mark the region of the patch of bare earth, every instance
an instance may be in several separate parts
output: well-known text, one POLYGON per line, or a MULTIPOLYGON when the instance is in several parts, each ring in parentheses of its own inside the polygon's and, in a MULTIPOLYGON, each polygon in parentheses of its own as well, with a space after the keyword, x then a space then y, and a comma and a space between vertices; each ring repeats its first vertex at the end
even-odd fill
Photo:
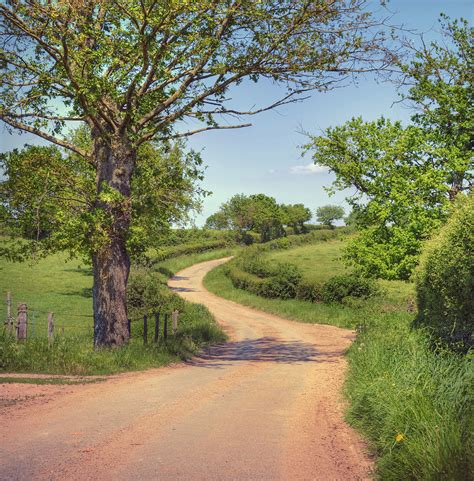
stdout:
POLYGON ((341 391, 346 365, 344 352, 353 338, 353 332, 329 326, 296 323, 224 300, 206 291, 202 285, 203 276, 223 260, 203 263, 181 271, 169 284, 171 288, 188 300, 205 304, 232 338, 230 342, 214 347, 186 364, 114 377, 105 383, 71 386, 32 386, 31 389, 52 389, 48 403, 31 404, 23 416, 10 415, 11 407, 0 413, 0 480, 182 480, 277 481, 306 480, 335 481, 361 480, 370 479, 371 462, 359 437, 343 420, 341 391))

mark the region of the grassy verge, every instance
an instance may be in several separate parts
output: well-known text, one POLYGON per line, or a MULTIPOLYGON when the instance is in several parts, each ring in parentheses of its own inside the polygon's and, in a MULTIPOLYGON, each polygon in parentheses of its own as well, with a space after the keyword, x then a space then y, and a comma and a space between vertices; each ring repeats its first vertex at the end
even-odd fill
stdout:
POLYGON ((0 384, 28 384, 51 385, 67 385, 88 384, 102 382, 106 380, 106 378, 74 378, 76 379, 59 377, 44 378, 34 377, 30 378, 24 377, 4 377, 0 376, 0 384))
POLYGON ((374 452, 378 454, 377 467, 378 478, 385 481, 413 480, 426 481, 470 481, 474 472, 474 401, 473 397, 474 373, 472 358, 444 351, 433 351, 429 338, 423 331, 413 330, 409 322, 402 318, 393 324, 380 317, 374 316, 348 352, 349 370, 345 389, 350 402, 348 420, 364 434, 374 452))
MULTIPOLYGON (((66 262, 63 255, 54 255, 33 265, 0 261, 0 291, 5 299, 7 290, 11 290, 15 305, 19 302, 27 302, 30 309, 30 337, 26 342, 18 343, 0 328, 0 372, 22 372, 79 375, 107 374, 163 366, 190 356, 208 343, 218 342, 224 340, 224 335, 209 312, 202 306, 183 302, 180 317, 180 325, 176 337, 155 345, 151 343, 143 345, 141 323, 132 323, 132 339, 128 345, 120 349, 94 351, 92 344, 93 323, 92 318, 92 300, 90 296, 92 278, 89 269, 66 262), (55 313, 56 336, 53 346, 48 346, 46 317, 49 310, 55 313), (64 336, 60 327, 64 325, 64 336)), ((164 308, 173 301, 174 295, 166 291, 166 279, 175 272, 196 263, 232 254, 230 249, 220 249, 166 260, 155 265, 153 269, 159 269, 160 292, 166 292, 164 308)), ((154 334, 151 328, 150 337, 154 334)))
MULTIPOLYGON (((347 412, 348 421, 364 435, 376 457, 376 478, 386 481, 471 481, 474 470, 474 401, 473 397, 474 373, 472 356, 461 356, 448 351, 434 350, 430 339, 425 332, 411 327, 414 316, 407 308, 414 293, 412 284, 400 282, 379 282, 383 292, 374 298, 349 300, 344 304, 318 304, 295 300, 265 299, 243 290, 235 289, 221 266, 210 272, 203 281, 209 290, 225 298, 262 310, 303 322, 325 323, 345 327, 357 327, 357 339, 348 352, 349 368, 345 389, 346 395, 350 402, 347 412)), ((344 272, 344 266, 340 263, 339 254, 343 243, 338 240, 266 254, 273 260, 293 263, 299 266, 306 279, 321 281, 344 272)))

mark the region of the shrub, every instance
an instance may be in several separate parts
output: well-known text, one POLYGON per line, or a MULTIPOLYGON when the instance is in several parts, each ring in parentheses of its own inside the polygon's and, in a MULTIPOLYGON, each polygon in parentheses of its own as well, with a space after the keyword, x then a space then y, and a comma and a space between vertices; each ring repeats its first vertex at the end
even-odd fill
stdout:
POLYGON ((467 197, 460 197, 450 219, 437 236, 427 243, 416 276, 418 314, 414 325, 427 327, 433 334, 454 348, 465 352, 474 345, 473 333, 474 325, 474 195, 467 197))
POLYGON ((234 243, 227 237, 221 237, 220 239, 202 240, 197 242, 168 246, 157 249, 149 254, 148 264, 151 266, 167 259, 184 255, 199 253, 226 247, 234 243))
POLYGON ((288 299, 296 297, 296 293, 300 280, 301 282, 302 275, 298 268, 291 264, 283 263, 285 264, 278 264, 275 271, 275 274, 265 279, 261 289, 261 295, 265 297, 271 298, 288 299))
POLYGON ((322 301, 322 284, 312 282, 303 280, 299 284, 296 290, 296 299, 312 302, 318 302, 322 301))
MULTIPOLYGON (((285 263, 273 263, 265 258, 264 253, 269 251, 287 249, 302 245, 334 239, 346 234, 345 227, 332 230, 319 230, 303 235, 298 235, 281 238, 262 244, 249 247, 239 256, 228 264, 225 270, 226 275, 230 278, 234 287, 246 290, 262 297, 286 299, 297 298, 315 302, 322 300, 322 289, 321 285, 302 284, 302 275, 297 266, 285 263)), ((359 290, 353 285, 354 295, 358 295, 359 290)))
POLYGON ((139 319, 145 314, 149 315, 155 312, 170 312, 174 310, 184 311, 185 301, 167 288, 158 274, 145 268, 141 268, 132 270, 127 289, 127 305, 130 319, 139 319))
POLYGON ((346 297, 354 297, 365 298, 370 297, 376 294, 378 290, 376 282, 374 280, 365 278, 355 274, 350 274, 346 275, 334 276, 324 283, 321 294, 323 302, 341 302, 346 297))
POLYGON ((234 287, 246 290, 257 295, 261 295, 264 280, 252 274, 243 271, 235 262, 231 262, 225 266, 225 270, 226 274, 230 279, 234 287))
POLYGON ((273 265, 267 260, 261 256, 256 253, 254 255, 250 255, 242 256, 240 263, 241 268, 245 271, 261 278, 266 278, 276 274, 277 270, 277 266, 273 265))

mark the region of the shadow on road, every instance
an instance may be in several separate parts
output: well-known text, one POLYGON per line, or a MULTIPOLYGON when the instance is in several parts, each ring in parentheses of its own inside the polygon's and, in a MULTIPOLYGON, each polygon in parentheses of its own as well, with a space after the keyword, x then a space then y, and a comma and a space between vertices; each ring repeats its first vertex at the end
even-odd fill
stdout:
POLYGON ((196 356, 188 363, 196 366, 213 368, 226 365, 230 362, 246 361, 263 362, 290 363, 315 362, 337 362, 326 358, 330 357, 340 357, 342 352, 324 353, 324 359, 322 359, 316 350, 313 345, 299 341, 286 341, 270 337, 263 337, 261 338, 228 343, 211 347, 209 351, 196 356))

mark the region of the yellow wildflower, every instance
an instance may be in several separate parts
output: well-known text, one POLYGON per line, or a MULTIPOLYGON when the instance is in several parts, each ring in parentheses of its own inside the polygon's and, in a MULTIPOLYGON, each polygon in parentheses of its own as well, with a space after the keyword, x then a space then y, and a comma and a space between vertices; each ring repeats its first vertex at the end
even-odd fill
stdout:
POLYGON ((398 443, 404 440, 405 437, 403 433, 398 433, 395 437, 396 442, 398 443))

